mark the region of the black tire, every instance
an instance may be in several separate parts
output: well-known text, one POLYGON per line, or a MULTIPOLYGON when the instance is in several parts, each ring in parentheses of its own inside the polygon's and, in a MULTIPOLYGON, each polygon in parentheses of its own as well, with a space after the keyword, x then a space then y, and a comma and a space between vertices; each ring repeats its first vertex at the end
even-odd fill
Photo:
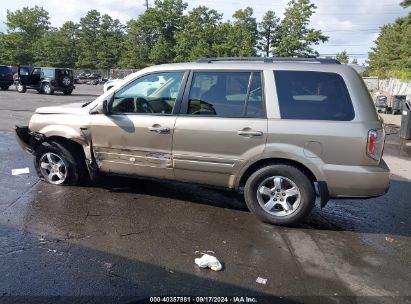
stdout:
POLYGON ((43 90, 42 89, 38 89, 37 91, 39 94, 43 94, 43 90))
POLYGON ((73 89, 69 89, 67 90, 63 90, 63 94, 66 95, 71 95, 73 91, 73 89))
POLYGON ((48 142, 43 142, 36 150, 34 156, 34 165, 37 173, 39 177, 43 180, 52 184, 65 185, 77 185, 81 183, 86 182, 87 178, 87 171, 84 159, 80 152, 73 148, 54 141, 50 141, 48 142), (62 160, 64 164, 66 169, 64 171, 66 174, 64 181, 56 183, 56 181, 51 179, 43 174, 40 163, 43 157, 47 158, 45 154, 51 153, 58 156, 62 160))
MULTIPOLYGON (((258 218, 262 221, 268 223, 278 225, 293 226, 302 222, 310 213, 315 204, 315 193, 313 183, 307 176, 306 174, 294 166, 282 164, 276 164, 261 168, 251 175, 246 182, 244 190, 244 197, 249 210, 258 218), (259 203, 257 191, 261 183, 262 183, 272 177, 284 177, 285 183, 288 183, 287 179, 295 184, 299 191, 300 202, 297 208, 289 214, 286 214, 281 216, 272 214, 265 210, 261 204, 259 203)), ((273 207, 275 212, 282 211, 287 212, 278 204, 273 207)), ((271 194, 278 195, 274 190, 271 194)), ((267 196, 263 196, 271 200, 267 196)), ((294 206, 295 203, 290 206, 294 206)), ((280 200, 281 196, 278 197, 280 200)))
POLYGON ((16 90, 20 93, 25 93, 27 89, 26 86, 20 83, 17 83, 16 86, 16 90))
POLYGON ((65 75, 59 78, 59 82, 60 86, 65 87, 70 87, 73 83, 73 81, 69 76, 65 75))
POLYGON ((43 83, 42 88, 43 93, 48 95, 52 95, 54 94, 54 90, 52 89, 50 84, 46 82, 47 83, 43 83))
POLYGON ((9 89, 9 86, 1 86, 1 90, 5 90, 4 91, 9 89))

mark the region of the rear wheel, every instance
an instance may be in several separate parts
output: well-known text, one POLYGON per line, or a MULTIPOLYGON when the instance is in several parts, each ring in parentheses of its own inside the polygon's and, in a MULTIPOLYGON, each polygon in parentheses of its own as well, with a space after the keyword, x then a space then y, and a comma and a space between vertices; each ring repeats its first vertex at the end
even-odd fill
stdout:
POLYGON ((26 86, 19 82, 18 82, 16 86, 16 90, 20 93, 25 93, 27 89, 26 86))
POLYGON ((315 204, 315 194, 312 181, 299 169, 289 165, 279 164, 261 168, 250 176, 247 181, 245 186, 244 193, 245 200, 249 209, 256 217, 265 222, 278 225, 295 225, 299 223, 308 216, 315 204))
POLYGON ((77 153, 59 143, 51 141, 42 143, 35 152, 34 163, 37 173, 41 179, 55 185, 76 185, 84 181, 86 175, 84 159, 77 153))
POLYGON ((46 95, 50 95, 54 94, 54 91, 49 83, 45 83, 42 85, 42 89, 43 93, 48 94, 46 95))

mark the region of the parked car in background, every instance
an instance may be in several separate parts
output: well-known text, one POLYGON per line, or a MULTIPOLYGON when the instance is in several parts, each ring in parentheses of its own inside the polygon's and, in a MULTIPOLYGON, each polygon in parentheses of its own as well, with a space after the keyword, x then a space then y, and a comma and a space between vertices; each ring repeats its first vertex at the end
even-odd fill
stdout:
POLYGON ((42 179, 54 185, 74 185, 102 174, 117 174, 129 176, 141 176, 190 182, 235 189, 243 193, 248 207, 261 221, 282 225, 294 225, 305 219, 314 207, 317 194, 322 208, 331 197, 365 198, 383 195, 388 189, 390 172, 382 157, 385 133, 367 89, 355 70, 332 59, 297 58, 221 58, 210 58, 191 63, 162 65, 149 67, 131 75, 91 103, 39 108, 32 117, 28 126, 17 127, 16 132, 22 147, 33 154, 37 172, 42 179))
POLYGON ((0 65, 0 89, 3 90, 8 90, 9 87, 14 83, 13 80, 13 76, 12 69, 9 67, 4 65, 0 65))
POLYGON ((66 95, 70 95, 75 88, 74 83, 73 70, 65 68, 44 67, 19 66, 17 78, 15 81, 17 91, 21 93, 25 93, 27 89, 36 89, 39 93, 50 94, 54 94, 55 91, 60 91, 66 95))
POLYGON ((76 77, 80 79, 87 78, 87 75, 89 75, 85 73, 83 72, 81 73, 76 77))
POLYGON ((377 112, 380 112, 387 113, 388 107, 388 100, 387 96, 379 95, 381 96, 377 96, 375 100, 375 105, 377 112))
POLYGON ((86 78, 91 79, 100 79, 102 78, 100 74, 94 73, 89 74, 86 78))
POLYGON ((111 79, 107 81, 106 81, 103 86, 103 92, 107 92, 109 90, 122 80, 123 79, 111 79))

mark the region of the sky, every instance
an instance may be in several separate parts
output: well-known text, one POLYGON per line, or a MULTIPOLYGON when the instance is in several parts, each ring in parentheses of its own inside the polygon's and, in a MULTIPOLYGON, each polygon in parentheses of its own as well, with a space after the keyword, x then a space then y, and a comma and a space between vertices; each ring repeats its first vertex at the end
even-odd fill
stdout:
MULTIPOLYGON (((311 18, 311 27, 322 30, 325 35, 329 36, 328 42, 314 47, 322 56, 331 55, 346 50, 352 59, 357 58, 360 63, 366 62, 367 56, 377 37, 379 29, 382 25, 394 22, 398 18, 406 15, 410 12, 411 8, 404 9, 399 4, 402 0, 311 0, 317 7, 316 13, 311 18)), ((7 10, 13 11, 26 6, 32 7, 36 5, 41 6, 49 12, 52 25, 57 27, 69 20, 77 22, 82 17, 91 9, 96 9, 101 13, 106 13, 124 23, 131 19, 135 18, 145 10, 145 0, 39 0, 14 0, 0 3, 0 31, 6 31, 5 25, 7 10)), ((224 15, 224 19, 231 19, 232 14, 237 10, 249 6, 253 8, 255 16, 259 22, 267 10, 273 10, 278 16, 282 16, 289 0, 279 0, 273 1, 261 0, 186 0, 189 9, 202 5, 215 9, 224 15)), ((149 0, 150 5, 155 0, 149 0)))

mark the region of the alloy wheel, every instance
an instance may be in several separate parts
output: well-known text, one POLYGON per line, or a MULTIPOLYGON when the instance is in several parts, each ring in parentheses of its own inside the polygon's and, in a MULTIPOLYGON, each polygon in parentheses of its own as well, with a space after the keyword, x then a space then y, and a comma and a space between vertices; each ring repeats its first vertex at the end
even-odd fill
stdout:
POLYGON ((281 217, 289 215, 295 212, 300 204, 301 200, 301 194, 299 189, 295 183, 288 178, 281 176, 272 176, 263 180, 260 184, 257 189, 257 198, 258 202, 265 212, 275 216, 281 217))
POLYGON ((39 161, 40 169, 42 174, 50 183, 55 184, 62 184, 66 180, 67 176, 68 169, 66 163, 63 158, 54 153, 48 152, 43 154, 39 161))

